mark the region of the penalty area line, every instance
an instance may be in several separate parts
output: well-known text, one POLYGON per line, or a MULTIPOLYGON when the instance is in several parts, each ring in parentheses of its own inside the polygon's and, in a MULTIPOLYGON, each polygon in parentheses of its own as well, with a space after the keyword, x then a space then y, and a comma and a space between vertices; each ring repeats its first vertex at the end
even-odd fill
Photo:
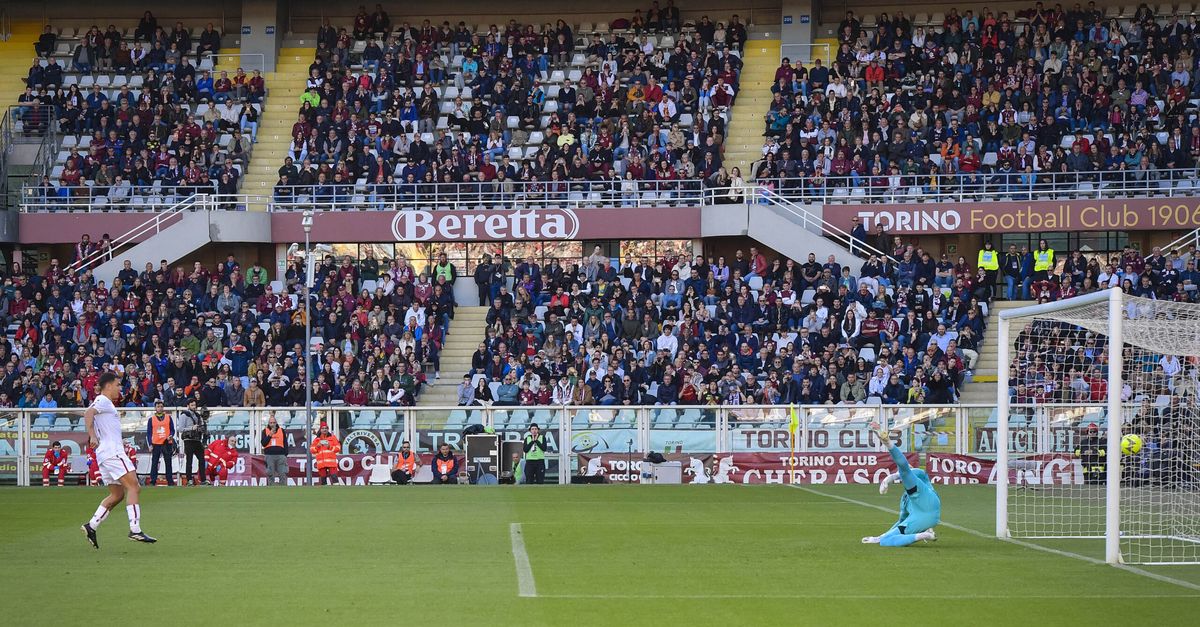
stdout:
POLYGON ((521 523, 511 523, 509 527, 512 551, 517 575, 519 597, 533 598, 538 596, 536 585, 529 558, 524 541, 521 523))
MULTIPOLYGON (((1033 543, 1010 538, 998 538, 993 534, 987 534, 974 529, 942 521, 937 525, 957 530, 984 539, 999 540, 1026 548, 1099 565, 1108 565, 1104 560, 1076 553, 1043 546, 1033 543)), ((1116 568, 1157 581, 1174 585, 1191 590, 1200 591, 1200 584, 1174 578, 1135 567, 1123 564, 1116 564, 1116 568)), ((846 502, 881 511, 894 515, 898 514, 897 510, 855 499, 828 493, 798 484, 788 484, 793 488, 817 495, 846 502)))

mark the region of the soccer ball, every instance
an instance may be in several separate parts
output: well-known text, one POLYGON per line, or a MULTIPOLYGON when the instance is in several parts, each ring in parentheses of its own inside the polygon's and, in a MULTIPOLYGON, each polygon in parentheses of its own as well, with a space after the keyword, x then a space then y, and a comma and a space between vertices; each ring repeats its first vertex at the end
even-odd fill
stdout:
POLYGON ((1138 435, 1129 434, 1122 437, 1121 442, 1121 450, 1124 455, 1135 455, 1141 450, 1143 443, 1142 438, 1138 435))

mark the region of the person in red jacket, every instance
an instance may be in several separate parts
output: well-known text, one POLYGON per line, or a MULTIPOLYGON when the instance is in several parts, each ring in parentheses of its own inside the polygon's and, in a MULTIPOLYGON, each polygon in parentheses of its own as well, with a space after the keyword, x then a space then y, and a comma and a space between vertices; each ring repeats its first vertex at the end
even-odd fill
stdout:
POLYGON ((337 457, 341 450, 341 445, 337 436, 331 433, 327 425, 322 421, 318 434, 313 439, 311 450, 315 461, 314 465, 316 470, 319 483, 326 485, 331 485, 335 482, 338 472, 338 461, 337 457))
POLYGON ((60 487, 65 485, 65 476, 70 468, 69 452, 61 446, 60 441, 54 441, 44 455, 42 474, 42 486, 50 486, 50 475, 57 472, 57 483, 60 487))
MULTIPOLYGON (((87 485, 101 485, 102 481, 98 465, 95 456, 95 452, 94 448, 89 446, 84 450, 87 457, 87 485)), ((126 441, 124 445, 125 454, 136 469, 136 464, 137 450, 126 441)))
POLYGON ((230 469, 234 466, 238 458, 238 453, 235 446, 233 434, 229 434, 223 439, 218 439, 209 444, 205 451, 206 472, 209 482, 216 487, 222 482, 227 482, 230 469))

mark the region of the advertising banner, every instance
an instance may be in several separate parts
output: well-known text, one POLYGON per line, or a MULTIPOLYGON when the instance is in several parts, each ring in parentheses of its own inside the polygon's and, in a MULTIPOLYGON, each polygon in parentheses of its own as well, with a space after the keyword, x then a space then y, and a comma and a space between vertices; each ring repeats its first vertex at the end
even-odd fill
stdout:
MULTIPOLYGON (((703 453, 663 455, 669 461, 680 461, 683 467, 683 482, 689 484, 843 484, 876 484, 896 469, 895 465, 886 453, 863 453, 849 450, 814 454, 798 454, 793 458, 786 454, 762 453, 739 453, 723 454, 703 453)), ((639 482, 643 463, 641 459, 619 454, 579 454, 579 465, 588 476, 604 475, 611 482, 639 482)), ((917 453, 906 453, 909 464, 917 465, 917 453)))
POLYGON ((848 230, 853 229, 852 219, 858 217, 870 233, 878 223, 887 231, 894 234, 928 234, 1022 232, 1136 230, 1191 230, 1200 226, 1200 198, 1160 198, 1148 197, 1127 199, 1088 199, 1020 202, 970 202, 958 204, 829 204, 824 207, 824 217, 835 225, 848 230))
MULTIPOLYGON (((406 241, 462 242, 508 241, 559 241, 632 238, 695 238, 701 236, 701 209, 697 207, 662 207, 653 209, 621 208, 596 208, 576 209, 566 208, 458 211, 438 210, 367 211, 339 213, 337 219, 322 222, 322 240, 332 242, 383 242, 406 241)), ((303 235, 300 212, 277 212, 271 214, 272 239, 276 242, 302 241, 303 235)))
MULTIPOLYGON (((1083 481, 1083 469, 1078 460, 1067 454, 1056 453, 1050 454, 1010 458, 1010 485, 1081 485, 1083 481)), ((963 455, 941 453, 930 453, 927 457, 927 472, 935 484, 996 484, 995 460, 963 455)))

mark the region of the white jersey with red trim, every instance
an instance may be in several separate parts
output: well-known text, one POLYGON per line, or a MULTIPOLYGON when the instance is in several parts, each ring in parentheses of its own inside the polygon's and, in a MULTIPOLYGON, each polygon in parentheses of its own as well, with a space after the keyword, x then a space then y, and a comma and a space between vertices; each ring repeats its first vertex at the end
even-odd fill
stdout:
POLYGON ((117 409, 111 400, 103 395, 99 395, 90 407, 96 411, 93 421, 94 429, 99 442, 96 451, 96 458, 101 463, 118 455, 124 455, 124 445, 122 437, 120 419, 117 409))

